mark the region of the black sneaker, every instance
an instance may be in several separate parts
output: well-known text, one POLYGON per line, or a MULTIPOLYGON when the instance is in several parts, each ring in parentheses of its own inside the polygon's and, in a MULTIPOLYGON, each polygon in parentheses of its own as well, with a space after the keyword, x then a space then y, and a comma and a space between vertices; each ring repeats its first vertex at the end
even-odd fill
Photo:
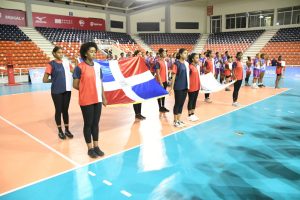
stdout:
POLYGON ((99 156, 104 156, 104 152, 101 150, 100 149, 98 146, 96 147, 94 147, 94 152, 99 156))
POLYGON ((73 134, 69 131, 65 131, 65 134, 68 138, 72 139, 73 138, 73 134))
POLYGON ((163 109, 165 112, 169 112, 169 110, 167 108, 163 107, 163 109))
POLYGON ((64 133, 63 132, 59 132, 58 134, 59 138, 63 140, 67 138, 66 137, 64 133))
POLYGON ((159 107, 159 112, 164 113, 165 111, 163 107, 161 107, 160 109, 159 107))
POLYGON ((92 148, 88 150, 88 155, 92 158, 97 158, 98 156, 98 155, 94 150, 93 148, 92 148))
POLYGON ((143 116, 139 114, 135 116, 135 118, 140 120, 144 120, 144 118, 142 117, 143 116))
POLYGON ((145 117, 144 116, 140 114, 140 116, 143 120, 147 118, 145 117))

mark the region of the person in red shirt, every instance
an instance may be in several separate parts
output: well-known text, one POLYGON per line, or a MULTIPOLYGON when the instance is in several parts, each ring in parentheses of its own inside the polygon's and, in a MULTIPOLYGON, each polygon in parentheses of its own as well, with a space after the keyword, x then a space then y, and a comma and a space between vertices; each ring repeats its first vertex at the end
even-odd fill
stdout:
POLYGON ((242 84, 243 78, 243 65, 241 61, 242 59, 243 54, 242 52, 238 52, 236 56, 236 60, 233 64, 233 71, 232 69, 233 75, 233 80, 237 81, 234 84, 233 99, 233 103, 232 105, 237 107, 238 106, 239 106, 238 102, 237 102, 239 90, 242 84))
MULTIPOLYGON (((212 73, 214 76, 214 71, 213 58, 213 54, 211 50, 207 50, 206 53, 206 60, 204 64, 204 72, 205 74, 212 73)), ((212 103, 211 99, 209 97, 210 94, 209 93, 205 93, 205 102, 210 103, 212 103)))
POLYGON ((92 42, 88 42, 81 45, 80 50, 80 54, 83 61, 76 66, 74 70, 73 77, 73 87, 79 91, 79 105, 80 105, 84 121, 84 125, 83 129, 85 141, 87 145, 88 149, 88 154, 91 158, 95 158, 99 156, 103 156, 104 152, 100 149, 98 145, 99 129, 99 123, 102 109, 102 105, 106 106, 107 104, 106 98, 104 92, 103 86, 102 77, 101 65, 93 60, 96 59, 96 54, 98 50, 96 43, 92 42), (91 139, 93 139, 93 144, 91 140, 91 139))
MULTIPOLYGON (((160 57, 158 59, 155 66, 156 78, 160 85, 165 89, 167 88, 168 74, 168 64, 166 60, 166 50, 162 48, 161 47, 158 51, 160 57)), ((158 99, 159 111, 161 113, 169 112, 169 110, 165 108, 165 97, 163 97, 158 99)))
POLYGON ((63 51, 61 47, 55 46, 52 52, 53 56, 54 56, 55 60, 50 61, 46 66, 45 75, 44 73, 43 82, 46 83, 52 83, 51 88, 51 94, 52 98, 55 108, 55 120, 58 130, 58 135, 60 139, 66 139, 66 135, 69 138, 73 138, 73 136, 69 130, 69 116, 68 111, 71 97, 72 81, 72 76, 71 72, 73 72, 73 68, 71 64, 67 60, 63 60, 63 51), (61 117, 62 115, 65 127, 65 134, 62 130, 61 125, 61 117), (51 76, 51 79, 48 77, 51 76))
POLYGON ((279 82, 282 76, 283 67, 281 63, 282 61, 282 56, 279 56, 278 59, 276 69, 276 75, 275 88, 279 88, 279 82))
POLYGON ((199 94, 200 86, 200 73, 199 58, 199 54, 193 53, 189 56, 189 60, 190 66, 189 64, 190 74, 190 83, 189 81, 190 87, 188 93, 189 100, 188 101, 188 120, 192 121, 196 121, 200 119, 194 114, 198 95, 199 94))

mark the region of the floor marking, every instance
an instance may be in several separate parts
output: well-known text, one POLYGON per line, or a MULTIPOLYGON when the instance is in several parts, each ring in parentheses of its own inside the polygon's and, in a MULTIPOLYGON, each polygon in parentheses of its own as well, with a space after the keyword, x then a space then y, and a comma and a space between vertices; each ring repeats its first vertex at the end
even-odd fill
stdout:
MULTIPOLYGON (((89 163, 87 163, 81 166, 78 166, 60 173, 47 177, 19 187, 0 194, 0 196, 8 194, 18 190, 29 186, 55 177, 69 172, 77 169, 83 167, 99 162, 100 162, 114 156, 125 153, 126 152, 142 146, 143 146, 143 144, 139 144, 137 145, 132 147, 128 149, 115 153, 103 158, 99 159, 96 160, 89 163)), ((234 109, 230 111, 214 117, 201 122, 193 125, 189 127, 184 128, 171 133, 171 134, 164 136, 161 139, 168 137, 188 129, 196 126, 223 116, 239 110, 243 108, 245 108, 255 104, 261 101, 271 98, 280 94, 288 91, 292 89, 291 88, 287 88, 287 90, 282 91, 278 93, 267 97, 249 104, 249 105, 244 106, 237 109, 234 109)))
POLYGON ((107 185, 110 186, 113 184, 109 181, 105 180, 104 180, 102 182, 107 185))
POLYGON ((40 140, 39 139, 28 132, 14 124, 2 116, 0 114, 0 119, 1 119, 8 124, 18 130, 34 140, 40 144, 45 147, 59 156, 63 158, 72 164, 77 167, 81 165, 80 164, 74 161, 65 155, 53 148, 47 144, 40 140))
POLYGON ((96 174, 91 171, 88 171, 88 175, 89 174, 92 176, 96 176, 96 174))
POLYGON ((133 195, 131 194, 125 190, 121 190, 120 192, 124 195, 128 197, 131 197, 133 195))

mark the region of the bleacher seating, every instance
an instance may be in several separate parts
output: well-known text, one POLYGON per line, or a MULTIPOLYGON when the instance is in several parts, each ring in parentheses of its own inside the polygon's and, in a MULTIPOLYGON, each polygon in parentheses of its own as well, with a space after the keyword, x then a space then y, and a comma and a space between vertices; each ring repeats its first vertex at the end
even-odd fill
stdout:
POLYGON ((279 30, 270 40, 261 51, 261 53, 265 53, 268 54, 271 59, 275 58, 276 60, 280 54, 284 58, 282 59, 286 61, 287 65, 300 65, 300 27, 297 28, 284 28, 279 30))
MULTIPOLYGON (((26 68, 39 67, 43 67, 49 62, 49 58, 16 26, 12 25, 1 25, 0 33, 0 66, 5 66, 8 64, 13 64, 15 68, 26 68)), ((27 73, 29 69, 25 69, 21 72, 27 73)))
MULTIPOLYGON (((51 42, 56 45, 62 46, 64 50, 64 54, 73 60, 79 55, 80 44, 91 41, 95 41, 95 39, 107 41, 109 44, 111 40, 119 44, 115 46, 126 52, 131 51, 138 49, 144 50, 131 38, 131 36, 125 33, 109 32, 99 31, 85 30, 63 29, 48 28, 40 27, 35 28, 46 38, 51 42)), ((106 57, 100 50, 97 55, 97 59, 105 59, 106 57)), ((113 42, 110 43, 113 44, 113 42)))
POLYGON ((10 25, 0 24, 0 41, 13 41, 17 42, 24 41, 30 41, 30 40, 18 27, 14 25, 10 25))
POLYGON ((172 53, 177 51, 180 48, 185 48, 189 51, 192 51, 194 46, 198 39, 199 39, 200 35, 199 33, 142 33, 138 35, 146 44, 150 45, 150 47, 156 51, 160 48, 164 48, 168 50, 172 53))
POLYGON ((204 48, 205 50, 209 49, 215 52, 219 52, 223 53, 226 51, 228 51, 230 55, 235 55, 238 51, 245 52, 251 45, 264 31, 265 30, 256 30, 254 31, 242 31, 228 32, 214 33, 210 34, 208 38, 207 43, 204 48))

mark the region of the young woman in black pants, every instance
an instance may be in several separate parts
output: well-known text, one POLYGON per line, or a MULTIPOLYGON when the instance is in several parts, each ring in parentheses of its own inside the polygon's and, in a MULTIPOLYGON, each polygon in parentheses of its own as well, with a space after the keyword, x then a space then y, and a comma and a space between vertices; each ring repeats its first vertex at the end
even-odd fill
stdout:
MULTIPOLYGON (((156 76, 156 78, 160 85, 165 89, 167 88, 168 74, 168 65, 165 59, 166 57, 166 50, 162 48, 161 47, 158 51, 160 57, 159 58, 155 66, 156 76)), ((169 112, 169 110, 165 108, 165 97, 163 97, 158 99, 159 111, 161 113, 169 112)))
POLYGON ((183 107, 187 94, 189 87, 189 65, 187 61, 186 61, 188 54, 187 50, 183 48, 180 48, 178 54, 176 57, 177 59, 173 65, 172 68, 172 78, 170 92, 169 90, 170 95, 172 95, 174 90, 175 96, 175 104, 173 110, 174 117, 174 121, 173 125, 176 127, 183 127, 186 125, 180 120, 181 116, 183 107))
MULTIPOLYGON (((142 107, 142 103, 136 103, 138 104, 133 104, 133 106, 135 114, 135 118, 141 120, 143 120, 147 118, 145 117, 141 114, 142 107)), ((143 56, 142 55, 140 50, 136 50, 133 55, 133 57, 139 56, 143 56)))
POLYGON ((234 84, 233 98, 233 102, 232 105, 236 107, 239 106, 239 103, 237 102, 238 98, 239 91, 242 84, 243 78, 243 65, 241 60, 242 60, 243 53, 242 52, 238 52, 236 55, 236 60, 233 64, 233 71, 232 69, 233 75, 233 80, 237 80, 236 81, 234 84))
POLYGON ((71 97, 72 81, 72 76, 71 72, 73 72, 73 68, 67 60, 62 61, 63 56, 63 52, 61 47, 56 46, 53 50, 52 53, 55 59, 47 64, 45 73, 43 79, 43 83, 52 83, 51 88, 51 95, 54 103, 55 109, 55 120, 58 130, 58 135, 60 139, 66 139, 66 135, 69 138, 73 138, 73 136, 69 130, 69 116, 68 111, 71 97), (62 130, 61 123, 61 117, 62 115, 65 127, 65 134, 62 130), (51 76, 51 79, 48 77, 51 76))
POLYGON ((104 152, 100 149, 98 145, 99 131, 99 123, 102 109, 102 105, 106 106, 107 102, 104 93, 103 85, 102 80, 102 74, 101 67, 98 63, 93 61, 96 57, 96 53, 98 49, 96 44, 93 42, 89 42, 82 45, 80 49, 80 54, 83 61, 76 66, 74 70, 73 79, 73 87, 79 91, 79 102, 81 109, 84 121, 84 129, 83 127, 84 136, 88 149, 88 154, 91 158, 95 158, 99 156, 103 156, 104 152))
POLYGON ((188 98, 189 96, 188 105, 188 120, 193 122, 199 120, 199 119, 195 114, 195 109, 198 96, 200 88, 200 75, 199 58, 199 54, 193 53, 189 56, 189 60, 190 66, 189 64, 190 74, 190 87, 188 91, 188 98))

